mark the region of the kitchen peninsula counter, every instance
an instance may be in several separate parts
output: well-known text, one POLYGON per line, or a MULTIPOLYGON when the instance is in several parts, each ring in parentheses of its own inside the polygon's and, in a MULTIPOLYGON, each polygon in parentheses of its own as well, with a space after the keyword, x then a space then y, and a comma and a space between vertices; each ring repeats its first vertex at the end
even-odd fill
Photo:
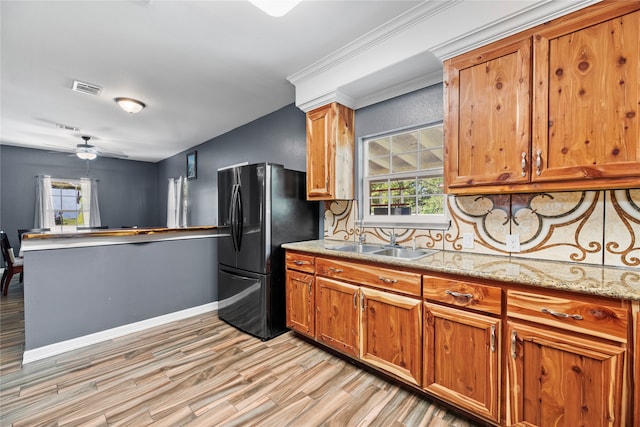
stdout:
POLYGON ((135 242, 170 240, 208 237, 217 234, 217 226, 191 226, 193 227, 170 228, 162 228, 156 227, 111 229, 70 232, 27 233, 23 234, 21 252, 46 249, 65 248, 128 243, 135 242))
POLYGON ((372 254, 338 251, 333 248, 354 242, 331 240, 316 240, 284 244, 286 250, 294 250, 327 256, 371 262, 421 270, 425 273, 436 272, 497 281, 522 284, 530 286, 618 299, 640 301, 640 269, 602 266, 598 265, 539 260, 514 257, 478 254, 439 250, 416 260, 409 260, 372 254))
POLYGON ((24 256, 25 353, 22 361, 26 363, 149 327, 214 310, 217 296, 217 226, 202 227, 114 229, 64 233, 28 234, 23 237, 21 250, 24 256))

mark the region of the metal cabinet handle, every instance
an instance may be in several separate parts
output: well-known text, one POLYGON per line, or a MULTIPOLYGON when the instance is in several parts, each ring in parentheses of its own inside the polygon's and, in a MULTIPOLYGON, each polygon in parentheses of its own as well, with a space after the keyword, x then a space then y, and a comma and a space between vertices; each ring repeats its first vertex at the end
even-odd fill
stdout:
POLYGON ((293 263, 299 266, 309 263, 308 261, 294 260, 293 259, 293 263))
POLYGON ((521 167, 521 176, 526 176, 526 152, 522 152, 521 167))
POLYGON ((395 279, 383 278, 385 277, 380 276, 377 278, 385 283, 397 283, 397 280, 395 279))
POLYGON ((309 281, 308 284, 308 292, 311 297, 312 294, 312 281, 309 281))
POLYGON ((490 344, 491 352, 496 352, 496 329, 495 325, 492 325, 491 328, 490 344))
POLYGON ((583 316, 582 316, 578 314, 570 314, 559 312, 554 311, 546 308, 542 308, 541 311, 542 313, 549 314, 555 317, 560 318, 572 318, 575 320, 583 320, 583 316))
POLYGON ((513 359, 516 359, 517 358, 516 347, 517 339, 517 335, 516 331, 513 331, 511 334, 511 355, 513 359))
POLYGON ((354 309, 357 309, 357 291, 355 291, 353 295, 353 301, 354 309))
POLYGON ((365 310, 364 297, 364 293, 360 293, 361 307, 361 311, 364 311, 365 310))
POLYGON ((473 294, 467 293, 462 293, 449 290, 446 290, 445 293, 455 298, 464 298, 469 299, 473 298, 473 294))
POLYGON ((541 175, 542 158, 541 156, 542 152, 541 150, 537 150, 536 163, 536 175, 539 176, 541 175))
POLYGON ((331 267, 329 267, 328 270, 334 273, 342 273, 343 271, 342 269, 331 267))

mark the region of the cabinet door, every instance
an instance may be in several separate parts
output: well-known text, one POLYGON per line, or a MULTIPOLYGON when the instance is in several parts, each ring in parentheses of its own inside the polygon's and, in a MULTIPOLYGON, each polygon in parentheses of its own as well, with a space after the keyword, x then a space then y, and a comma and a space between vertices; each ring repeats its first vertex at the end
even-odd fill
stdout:
MULTIPOLYGON (((597 179, 601 187, 605 178, 625 178, 628 185, 638 182, 640 174, 640 50, 637 45, 640 38, 640 10, 578 30, 573 26, 555 27, 534 36, 535 90, 533 141, 534 170, 532 174, 532 181, 597 179)), ((633 1, 623 5, 633 7, 633 1)))
POLYGON ((295 271, 287 270, 286 275, 286 326, 296 331, 314 338, 315 329, 314 324, 314 300, 313 285, 314 279, 313 275, 295 271))
POLYGON ((530 126, 531 42, 529 38, 513 42, 496 44, 453 59, 445 64, 445 120, 445 166, 447 185, 451 193, 454 188, 479 185, 525 183, 529 181, 530 126))
POLYGON ((500 320, 491 317, 433 304, 425 303, 424 342, 424 388, 444 400, 478 415, 497 422, 499 418, 500 358, 500 320))
POLYGON ((359 353, 359 315, 358 304, 359 296, 358 287, 329 279, 317 277, 316 314, 316 339, 346 354, 357 357, 359 353))
POLYGON ((512 424, 532 426, 625 426, 628 408, 622 382, 626 352, 624 347, 579 337, 574 334, 538 328, 514 322, 508 322, 507 335, 510 339, 507 374, 509 407, 508 412, 512 424))
POLYGON ((335 102, 318 108, 307 113, 306 124, 307 152, 307 199, 314 200, 353 199, 353 178, 354 136, 353 131, 354 111, 335 102))
POLYGON ((367 362, 383 369, 409 382, 420 385, 422 360, 421 353, 422 331, 421 300, 365 288, 361 288, 362 298, 361 304, 362 314, 362 344, 360 357, 367 362))

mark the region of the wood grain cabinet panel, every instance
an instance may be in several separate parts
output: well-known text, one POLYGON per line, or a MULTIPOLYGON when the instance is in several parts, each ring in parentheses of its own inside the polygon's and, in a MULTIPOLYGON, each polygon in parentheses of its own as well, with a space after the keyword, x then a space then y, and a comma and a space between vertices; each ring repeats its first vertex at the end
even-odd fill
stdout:
POLYGON ((500 315, 502 311, 502 290, 498 287, 479 284, 465 281, 440 278, 423 275, 423 297, 430 301, 435 301, 469 309, 500 315))
POLYGON ((444 62, 445 107, 445 177, 448 192, 452 194, 485 194, 497 192, 519 192, 625 188, 636 187, 640 176, 640 48, 640 1, 605 1, 448 60, 444 62))
POLYGON ((573 297, 550 295, 530 292, 507 290, 507 315, 512 318, 516 318, 554 327, 620 342, 626 343, 628 338, 628 328, 629 314, 626 308, 605 303, 601 301, 588 301, 582 300, 577 296, 573 297))
POLYGON ((640 25, 640 10, 576 30, 574 25, 555 26, 534 35, 535 89, 533 155, 537 164, 531 179, 536 182, 549 181, 640 177, 640 171, 640 25))
POLYGON ((307 199, 314 200, 353 199, 354 195, 354 127, 354 110, 334 102, 308 112, 306 116, 307 162, 306 176, 307 180, 307 199))
POLYGON ((315 258, 314 256, 297 252, 286 251, 285 260, 286 264, 286 268, 294 270, 301 271, 313 274, 315 271, 315 258))
POLYGON ((315 337, 315 319, 314 312, 315 308, 314 299, 314 275, 291 270, 286 270, 286 277, 285 289, 286 299, 286 326, 296 331, 311 337, 315 337))
POLYGON ((501 321, 492 317, 428 303, 424 303, 424 388, 435 395, 457 406, 494 422, 499 422, 500 377, 501 321))
POLYGON ((359 357, 360 351, 359 291, 357 286, 322 277, 317 277, 316 316, 316 339, 329 346, 351 356, 359 357))
POLYGON ((558 330, 547 330, 537 327, 508 321, 507 333, 509 338, 508 377, 508 390, 510 405, 508 409, 508 425, 545 426, 627 426, 629 421, 627 417, 628 407, 623 386, 626 352, 625 347, 606 343, 601 340, 584 339, 571 333, 558 330))
POLYGON ((362 331, 361 359, 373 365, 381 368, 413 384, 420 385, 422 374, 422 315, 421 300, 365 288, 361 288, 362 301, 361 305, 362 313, 361 323, 362 331))
POLYGON ((527 165, 530 148, 531 90, 531 40, 525 39, 509 43, 496 43, 486 48, 450 60, 445 63, 445 117, 445 170, 448 188, 452 193, 454 188, 480 185, 526 183, 530 179, 527 165))
POLYGON ((370 286, 383 290, 387 290, 420 297, 421 295, 421 274, 409 272, 398 269, 384 268, 369 264, 321 258, 317 258, 317 273, 320 275, 370 286))

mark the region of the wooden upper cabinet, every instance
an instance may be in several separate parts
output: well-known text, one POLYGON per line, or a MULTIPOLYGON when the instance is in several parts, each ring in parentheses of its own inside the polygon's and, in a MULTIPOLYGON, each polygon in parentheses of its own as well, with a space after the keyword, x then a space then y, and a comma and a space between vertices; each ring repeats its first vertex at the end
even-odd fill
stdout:
POLYGON ((445 177, 448 192, 452 194, 486 194, 490 192, 520 192, 626 188, 638 186, 640 178, 640 1, 605 1, 448 60, 444 63, 445 101, 445 177))
POLYGON ((306 116, 307 162, 307 199, 314 200, 354 199, 354 110, 334 102, 308 112, 306 116))
POLYGON ((485 49, 460 56, 445 63, 445 114, 446 149, 445 162, 446 179, 449 189, 479 185, 526 183, 529 179, 527 164, 529 158, 530 134, 531 42, 529 38, 505 44, 495 43, 485 49))
MULTIPOLYGON (((640 10, 583 28, 577 29, 569 23, 534 35, 535 81, 534 127, 533 150, 535 169, 531 180, 540 181, 640 177, 640 10)), ((637 185, 640 180, 636 178, 632 181, 637 185)), ((585 27, 588 22, 580 22, 585 27)))

